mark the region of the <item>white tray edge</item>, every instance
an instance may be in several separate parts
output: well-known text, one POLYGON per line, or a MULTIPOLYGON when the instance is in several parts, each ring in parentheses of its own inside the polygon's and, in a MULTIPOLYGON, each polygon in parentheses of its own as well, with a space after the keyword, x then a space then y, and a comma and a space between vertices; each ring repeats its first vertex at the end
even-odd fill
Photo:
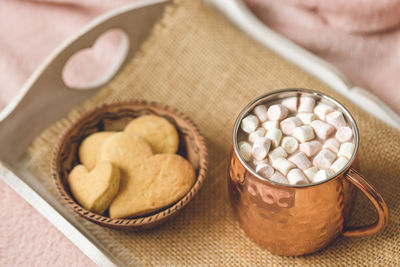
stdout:
POLYGON ((0 163, 0 178, 9 186, 28 202, 32 206, 52 224, 62 233, 88 257, 99 266, 110 267, 119 266, 123 265, 119 261, 110 254, 107 253, 105 249, 100 249, 95 243, 88 239, 87 234, 86 235, 81 232, 74 226, 55 209, 53 207, 50 203, 55 202, 50 199, 52 198, 45 197, 32 189, 32 185, 26 184, 21 178, 16 175, 9 169, 7 167, 0 163))
MULTIPOLYGON (((241 1, 237 0, 233 0, 228 4, 219 0, 207 0, 207 2, 214 4, 226 14, 236 25, 253 38, 282 56, 318 78, 332 88, 345 95, 352 91, 353 86, 343 74, 329 64, 283 37, 269 29, 258 21, 243 5, 241 1)), ((0 178, 36 209, 85 254, 99 266, 111 266, 122 265, 118 260, 114 258, 103 249, 100 248, 101 244, 88 237, 88 233, 84 233, 78 230, 71 222, 72 218, 64 217, 59 213, 50 199, 44 196, 45 192, 39 192, 32 184, 28 184, 14 173, 11 169, 0 162, 0 178)), ((360 88, 354 87, 356 93, 354 95, 358 97, 360 92, 366 96, 364 98, 371 102, 370 104, 380 111, 378 117, 394 127, 400 129, 400 120, 397 114, 374 96, 371 97, 366 91, 360 88)), ((9 114, 17 105, 25 95, 30 88, 26 88, 6 109, 2 114, 9 114)), ((132 4, 121 9, 126 10, 135 8, 138 5, 132 4)), ((75 36, 70 39, 74 40, 85 33, 82 31, 75 36)), ((37 70, 34 75, 36 79, 41 73, 37 70)), ((102 23, 102 18, 96 19, 96 23, 102 23)), ((118 16, 119 12, 111 12, 112 15, 118 16)), ((58 48, 56 54, 64 52, 58 48)), ((105 18, 110 18, 110 13, 104 17, 105 18)), ((89 26, 85 31, 91 31, 89 26)), ((32 78, 28 82, 32 84, 32 78)))

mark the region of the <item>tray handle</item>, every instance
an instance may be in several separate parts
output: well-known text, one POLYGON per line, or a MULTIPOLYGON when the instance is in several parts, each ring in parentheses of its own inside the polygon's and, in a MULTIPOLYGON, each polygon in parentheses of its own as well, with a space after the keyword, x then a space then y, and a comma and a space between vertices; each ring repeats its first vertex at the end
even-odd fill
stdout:
POLYGON ((75 36, 63 43, 49 56, 42 63, 26 82, 18 94, 0 114, 0 160, 11 163, 18 159, 26 150, 28 146, 39 133, 53 122, 65 115, 75 106, 96 93, 132 58, 140 46, 150 33, 154 25, 161 17, 167 2, 163 0, 145 0, 133 3, 99 17, 91 22, 75 36), (69 58, 78 51, 92 46, 99 36, 111 29, 121 29, 125 34, 121 56, 112 70, 107 79, 103 79, 101 83, 89 87, 90 90, 78 90, 70 88, 63 82, 62 73, 65 65, 69 58))

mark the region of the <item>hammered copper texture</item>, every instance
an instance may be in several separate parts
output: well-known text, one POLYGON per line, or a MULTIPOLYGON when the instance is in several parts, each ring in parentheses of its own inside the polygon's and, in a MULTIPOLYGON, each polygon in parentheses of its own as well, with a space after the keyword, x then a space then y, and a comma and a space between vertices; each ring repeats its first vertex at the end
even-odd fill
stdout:
POLYGON ((234 152, 232 154, 229 179, 230 194, 233 208, 243 230, 257 243, 273 253, 283 255, 299 255, 311 253, 321 249, 333 241, 337 236, 341 234, 349 215, 349 211, 354 195, 351 189, 355 187, 344 179, 343 175, 322 184, 316 186, 300 188, 293 188, 285 186, 275 185, 260 179, 245 169, 234 152), (345 204, 344 197, 348 200, 345 204))
POLYGON ((357 125, 354 119, 345 107, 335 100, 326 95, 307 89, 293 88, 279 90, 257 97, 246 106, 237 117, 233 130, 233 145, 231 154, 229 188, 232 206, 242 228, 254 241, 273 253, 283 255, 302 255, 311 253, 322 249, 342 234, 349 237, 358 237, 372 235, 380 231, 386 226, 388 217, 387 205, 381 196, 365 178, 354 169, 358 167, 357 156, 360 138, 357 125), (295 185, 275 183, 257 174, 252 167, 240 158, 238 147, 238 141, 248 138, 238 129, 244 117, 250 113, 256 105, 269 103, 273 103, 287 97, 298 97, 308 95, 318 100, 333 104, 340 110, 353 130, 354 150, 346 165, 333 177, 318 183, 307 185, 295 185), (345 229, 346 224, 350 218, 351 207, 353 206, 356 186, 370 199, 378 212, 378 221, 369 225, 345 229))

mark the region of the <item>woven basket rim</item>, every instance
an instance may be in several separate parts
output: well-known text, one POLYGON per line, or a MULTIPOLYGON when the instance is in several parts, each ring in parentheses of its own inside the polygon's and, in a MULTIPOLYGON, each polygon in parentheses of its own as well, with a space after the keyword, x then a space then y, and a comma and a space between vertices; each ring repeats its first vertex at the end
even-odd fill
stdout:
POLYGON ((103 104, 88 111, 81 116, 76 120, 62 133, 53 149, 51 163, 51 174, 55 183, 58 192, 62 199, 77 213, 86 219, 104 226, 116 229, 134 229, 135 227, 144 226, 158 222, 172 216, 188 204, 198 192, 202 186, 206 177, 208 166, 208 150, 203 136, 194 122, 183 113, 172 107, 151 101, 141 100, 130 100, 126 101, 121 101, 103 104), (59 165, 59 157, 62 151, 61 150, 69 135, 73 131, 77 125, 82 124, 87 118, 100 111, 109 109, 119 106, 147 106, 155 110, 160 110, 172 113, 184 121, 190 128, 199 144, 199 171, 195 181, 191 188, 180 200, 176 201, 173 205, 166 208, 162 208, 157 212, 150 215, 145 215, 134 218, 127 218, 115 219, 92 212, 84 208, 74 200, 74 199, 66 190, 62 182, 58 167, 59 165))

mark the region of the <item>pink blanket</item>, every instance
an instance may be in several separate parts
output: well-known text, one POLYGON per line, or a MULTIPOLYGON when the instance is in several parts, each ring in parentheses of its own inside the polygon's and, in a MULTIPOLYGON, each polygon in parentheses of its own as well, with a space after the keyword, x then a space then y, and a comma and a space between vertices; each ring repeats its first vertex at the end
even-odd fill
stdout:
MULTIPOLYGON (((91 20, 102 13, 132 1, 124 0, 91 1, 73 0, 25 1, 14 0, 12 1, 0 1, 0 74, 0 110, 4 107, 18 91, 26 80, 43 60, 63 41, 75 33, 91 20)), ((93 262, 87 257, 61 233, 0 179, 0 266, 96 266, 93 262)), ((86 58, 75 58, 75 67, 78 63, 82 69, 95 65, 97 70, 105 68, 111 57, 116 47, 116 37, 109 34, 97 48, 95 55, 82 55, 86 58), (90 65, 86 64, 88 58, 92 59, 90 65)), ((90 80, 94 78, 92 73, 77 72, 72 66, 68 74, 75 77, 75 81, 90 80)))
MULTIPOLYGON (((314 0, 303 1, 299 0, 246 0, 255 13, 269 26, 337 66, 357 85, 369 89, 389 104, 394 109, 400 113, 399 73, 400 67, 400 15, 400 0, 355 0, 351 1, 343 0, 332 1, 314 0)), ((92 19, 102 13, 131 1, 125 0, 86 1, 78 0, 64 0, 30 1, 14 0, 12 1, 0 1, 0 91, 0 110, 12 98, 42 60, 58 45, 92 19)), ((46 220, 3 182, 0 179, 0 266, 89 266, 94 264, 46 220)), ((112 36, 99 46, 96 54, 90 56, 97 69, 106 66, 110 59, 109 52, 115 45, 116 36, 112 36)), ((78 80, 92 78, 91 74, 77 72, 73 67, 70 73, 78 80)), ((88 66, 82 58, 76 61, 80 67, 88 66)))
POLYGON ((317 0, 245 0, 252 11, 268 26, 336 66, 357 86, 365 88, 379 97, 398 113, 400 113, 400 6, 400 0, 337 0, 333 1, 317 0))

